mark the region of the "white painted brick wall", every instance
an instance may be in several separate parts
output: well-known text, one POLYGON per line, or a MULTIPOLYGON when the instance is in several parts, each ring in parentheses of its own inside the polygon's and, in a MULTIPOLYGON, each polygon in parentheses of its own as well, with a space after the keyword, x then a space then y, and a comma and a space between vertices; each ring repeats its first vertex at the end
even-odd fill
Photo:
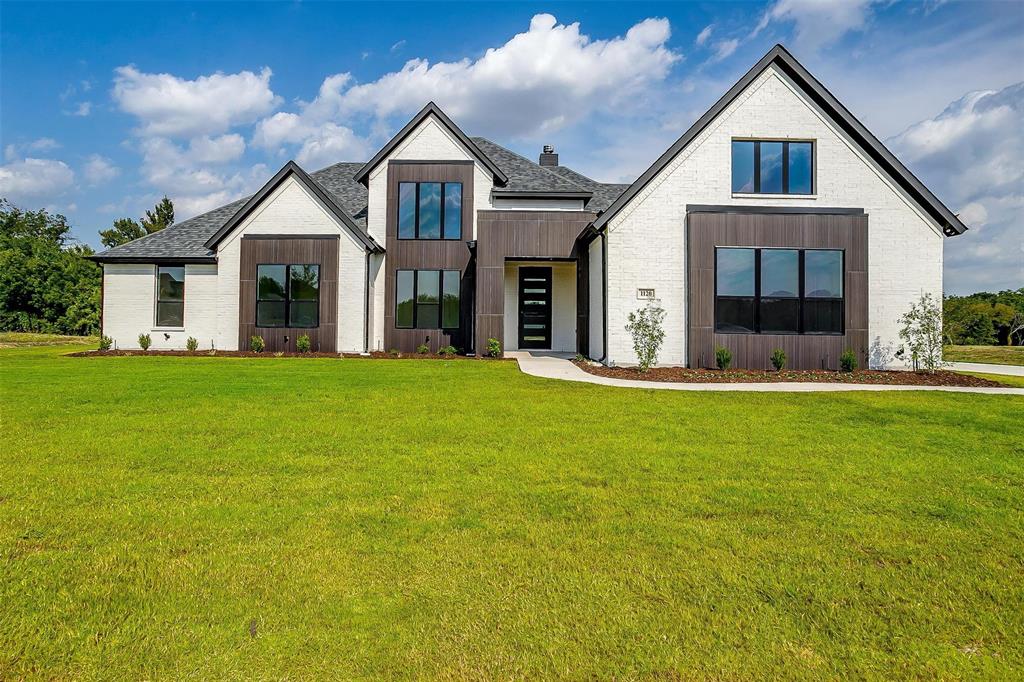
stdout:
POLYGON ((185 280, 184 329, 159 329, 155 324, 156 264, 104 264, 103 269, 104 280, 103 334, 112 338, 118 349, 134 349, 139 347, 138 336, 144 333, 150 334, 153 350, 185 349, 187 337, 192 336, 197 339, 201 348, 207 348, 217 332, 217 266, 210 264, 190 264, 185 266, 185 280))
POLYGON ((666 337, 660 358, 663 364, 685 364, 686 338, 685 205, 690 204, 716 204, 845 207, 863 208, 869 216, 869 342, 874 347, 898 347, 898 317, 925 291, 941 297, 943 238, 939 227, 930 219, 813 104, 784 75, 770 67, 657 176, 610 223, 608 246, 608 296, 609 360, 620 364, 636 362, 625 326, 628 313, 639 307, 635 289, 653 286, 666 313, 666 337), (731 194, 731 141, 733 137, 814 139, 816 143, 816 198, 739 198, 731 194))
MULTIPOLYGON (((369 176, 367 230, 382 245, 386 244, 387 165, 389 160, 423 160, 456 161, 475 160, 474 156, 432 116, 428 116, 387 158, 383 159, 369 176)), ((475 211, 490 208, 490 194, 493 184, 493 175, 481 164, 476 161, 474 176, 474 215, 472 225, 464 227, 462 240, 474 239, 476 225, 475 211)), ((372 347, 382 349, 384 326, 384 285, 385 269, 382 265, 377 271, 373 286, 372 347)))
POLYGON ((604 331, 603 304, 604 284, 603 280, 602 249, 602 241, 600 238, 592 241, 589 247, 589 312, 588 316, 589 332, 588 338, 589 348, 588 354, 591 359, 600 360, 603 355, 603 335, 604 331))

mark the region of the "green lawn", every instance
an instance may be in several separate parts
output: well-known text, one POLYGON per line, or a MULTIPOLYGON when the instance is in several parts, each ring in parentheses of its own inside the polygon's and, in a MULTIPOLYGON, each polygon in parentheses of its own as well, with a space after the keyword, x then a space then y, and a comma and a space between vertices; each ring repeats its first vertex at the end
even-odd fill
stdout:
POLYGON ((520 374, 512 362, 115 357, 85 360, 58 356, 74 347, 31 347, 0 350, 0 678, 124 679, 497 678, 509 679, 1010 678, 1024 674, 1024 397, 930 392, 795 394, 692 393, 622 389, 538 379, 520 374))
POLYGON ((968 362, 1002 364, 1024 366, 1024 346, 945 346, 943 350, 943 356, 946 361, 957 362, 968 362))
POLYGON ((22 332, 0 332, 0 348, 23 346, 56 345, 76 344, 97 346, 99 339, 95 336, 68 336, 53 334, 22 332))

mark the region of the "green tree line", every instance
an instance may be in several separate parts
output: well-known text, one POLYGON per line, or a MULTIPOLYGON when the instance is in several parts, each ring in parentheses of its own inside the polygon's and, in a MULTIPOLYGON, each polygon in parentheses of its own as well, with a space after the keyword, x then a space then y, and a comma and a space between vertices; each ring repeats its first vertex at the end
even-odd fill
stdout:
POLYGON ((944 298, 943 307, 944 326, 943 331, 946 343, 957 345, 1024 345, 1024 287, 1015 290, 1005 290, 997 293, 981 292, 965 296, 948 296, 944 298))
MULTIPOLYGON (((95 252, 87 245, 77 243, 71 234, 71 227, 64 215, 50 213, 44 209, 34 211, 20 209, 5 199, 0 199, 0 331, 17 331, 74 335, 99 334, 102 271, 99 265, 88 258, 95 252)), ((129 218, 116 219, 111 229, 100 231, 101 243, 110 248, 166 228, 175 221, 172 201, 165 197, 138 222, 129 218)))

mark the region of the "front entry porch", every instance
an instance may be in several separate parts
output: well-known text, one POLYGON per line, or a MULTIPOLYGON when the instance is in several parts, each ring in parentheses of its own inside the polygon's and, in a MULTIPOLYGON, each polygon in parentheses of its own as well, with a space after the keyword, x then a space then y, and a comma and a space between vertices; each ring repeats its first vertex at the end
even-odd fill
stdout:
POLYGON ((506 351, 527 350, 549 350, 575 354, 577 350, 577 321, 576 263, 549 261, 506 261, 504 269, 504 318, 503 325, 504 347, 506 351))

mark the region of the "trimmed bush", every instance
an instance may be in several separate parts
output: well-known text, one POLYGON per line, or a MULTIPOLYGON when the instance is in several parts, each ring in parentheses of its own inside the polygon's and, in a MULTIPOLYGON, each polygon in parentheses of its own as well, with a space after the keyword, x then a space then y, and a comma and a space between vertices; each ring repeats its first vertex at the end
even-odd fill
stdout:
POLYGON ((193 352, 197 350, 198 346, 198 341, 196 338, 189 336, 186 342, 186 347, 188 351, 193 352))
POLYGON ((773 367, 776 371, 781 371, 785 366, 787 359, 785 352, 781 348, 777 348, 772 352, 770 360, 773 367))
POLYGON ((715 351, 716 364, 719 370, 727 370, 731 366, 732 358, 732 354, 730 350, 724 347, 718 346, 715 351))
POLYGON ((138 337, 138 341, 140 348, 144 351, 148 351, 151 345, 151 339, 150 334, 140 334, 138 337))
POLYGON ((259 353, 263 352, 265 349, 265 344, 264 340, 261 336, 255 335, 250 337, 250 349, 252 352, 259 353))
POLYGON ((856 370, 858 366, 856 355, 851 349, 846 349, 840 356, 839 360, 841 371, 846 372, 852 372, 856 370))
POLYGON ((416 352, 419 354, 429 354, 430 350, 429 346, 424 343, 417 346, 416 352))
POLYGON ((400 358, 401 354, 399 350, 394 348, 387 350, 387 355, 392 358, 400 358))
POLYGON ((103 351, 107 351, 111 349, 113 342, 111 337, 104 335, 100 337, 100 338, 98 350, 103 351))
POLYGON ((502 352, 500 343, 497 339, 492 337, 487 339, 487 347, 488 355, 492 357, 497 358, 501 356, 502 352))
POLYGON ((299 353, 306 353, 310 352, 311 348, 311 343, 310 338, 307 334, 303 334, 297 338, 296 343, 296 348, 299 353))
POLYGON ((452 357, 457 354, 457 350, 454 346, 448 345, 439 349, 438 353, 444 357, 452 357))

